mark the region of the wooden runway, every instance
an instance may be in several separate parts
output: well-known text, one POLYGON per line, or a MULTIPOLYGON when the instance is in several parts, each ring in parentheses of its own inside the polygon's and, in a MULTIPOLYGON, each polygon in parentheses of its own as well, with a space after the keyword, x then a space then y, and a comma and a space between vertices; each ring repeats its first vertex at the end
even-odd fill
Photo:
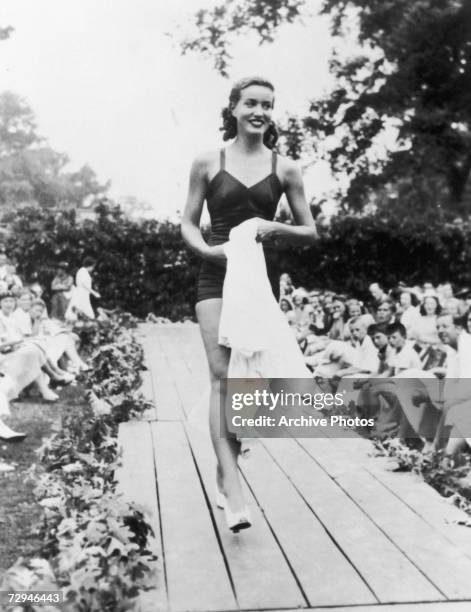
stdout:
POLYGON ((294 610, 301 608, 328 612, 463 612, 471 610, 471 530, 451 522, 464 516, 419 479, 410 474, 387 471, 383 459, 368 456, 373 446, 362 438, 268 439, 256 441, 248 459, 240 462, 244 488, 253 518, 253 527, 235 536, 226 528, 223 512, 214 505, 215 461, 207 432, 186 419, 194 406, 204 400, 208 385, 207 364, 197 326, 192 324, 142 325, 139 332, 147 363, 143 392, 154 400, 156 408, 148 412, 146 420, 123 423, 118 434, 124 460, 118 475, 119 486, 126 498, 144 505, 149 510, 156 537, 154 544, 160 562, 156 589, 144 595, 139 609, 146 612, 179 611, 294 610))

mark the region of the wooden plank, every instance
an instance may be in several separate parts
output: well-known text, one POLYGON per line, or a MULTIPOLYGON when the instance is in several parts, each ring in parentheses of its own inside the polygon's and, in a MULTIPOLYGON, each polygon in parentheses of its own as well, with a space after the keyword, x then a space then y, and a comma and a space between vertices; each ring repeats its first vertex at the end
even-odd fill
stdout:
POLYGON ((203 492, 182 424, 178 422, 156 421, 150 424, 153 437, 159 496, 169 604, 172 610, 198 611, 231 610, 237 606, 222 554, 219 546, 203 492))
POLYGON ((439 532, 425 521, 376 479, 362 469, 354 469, 350 461, 347 465, 337 448, 328 439, 305 439, 300 442, 322 467, 330 474, 335 477, 337 482, 342 488, 368 515, 375 524, 392 539, 395 543, 420 570, 448 599, 464 599, 471 598, 471 560, 439 532))
POLYGON ((148 422, 132 421, 120 424, 118 434, 118 448, 122 451, 121 466, 117 471, 117 490, 123 494, 125 501, 137 503, 148 511, 149 522, 154 532, 154 536, 151 540, 149 548, 158 558, 156 565, 156 588, 142 595, 140 602, 141 608, 145 609, 145 602, 152 601, 154 612, 168 610, 168 603, 165 576, 164 559, 160 534, 160 525, 155 476, 151 431, 148 422))
POLYGON ((415 512, 444 535, 467 555, 471 558, 471 529, 457 523, 468 518, 466 513, 454 506, 423 480, 421 476, 410 472, 392 471, 392 466, 396 465, 393 459, 376 455, 376 451, 371 440, 360 438, 341 439, 335 438, 328 438, 336 448, 336 459, 345 458, 341 465, 349 465, 353 460, 376 478, 415 512))
MULTIPOLYGON (((413 603, 385 605, 384 604, 378 605, 359 606, 352 607, 348 606, 321 608, 310 608, 303 611, 306 612, 469 612, 471 606, 469 601, 459 601, 461 602, 413 603)), ((270 612, 300 612, 297 610, 277 609, 270 612)), ((249 612, 258 612, 254 610, 249 612)))
POLYGON ((185 418, 181 400, 176 388, 172 372, 165 354, 160 343, 160 326, 155 324, 155 328, 149 335, 146 341, 146 348, 148 355, 148 361, 151 372, 154 396, 157 412, 157 418, 160 420, 181 420, 185 418))
MULTIPOLYGON (((280 543, 306 595, 311 606, 350 604, 355 605, 359 604, 376 603, 377 599, 350 562, 346 558, 315 515, 307 505, 291 483, 262 446, 254 444, 251 450, 251 457, 243 463, 242 469, 253 491, 280 543), (335 589, 332 581, 335 575, 335 589)), ((296 446, 292 440, 276 440, 283 443, 283 454, 290 453, 296 446)))
MULTIPOLYGON (((428 579, 417 569, 395 545, 337 485, 335 481, 310 458, 295 441, 276 439, 265 439, 264 443, 273 457, 297 488, 347 557, 369 586, 380 602, 436 601, 444 598, 428 579), (285 452, 286 444, 292 444, 289 452, 285 452)), ((302 444, 306 441, 316 443, 319 439, 303 439, 302 444)))
POLYGON ((195 389, 190 370, 182 354, 184 347, 190 344, 188 334, 184 327, 166 326, 159 330, 159 341, 167 360, 168 373, 169 377, 173 380, 178 394, 180 398, 182 408, 186 416, 190 413, 195 401, 195 389))
POLYGON ((409 507, 443 535, 471 559, 471 530, 467 527, 457 523, 470 518, 465 513, 454 506, 434 489, 423 481, 419 475, 401 472, 392 472, 385 467, 386 462, 376 457, 363 467, 376 478, 389 490, 403 501, 409 507))
POLYGON ((224 512, 216 507, 214 501, 216 466, 216 461, 209 434, 205 434, 189 425, 185 425, 190 442, 206 491, 232 578, 238 603, 242 609, 249 608, 266 609, 276 607, 292 607, 305 606, 306 602, 287 563, 260 510, 244 482, 244 495, 249 505, 252 517, 252 527, 235 535, 228 529, 224 516, 224 512))

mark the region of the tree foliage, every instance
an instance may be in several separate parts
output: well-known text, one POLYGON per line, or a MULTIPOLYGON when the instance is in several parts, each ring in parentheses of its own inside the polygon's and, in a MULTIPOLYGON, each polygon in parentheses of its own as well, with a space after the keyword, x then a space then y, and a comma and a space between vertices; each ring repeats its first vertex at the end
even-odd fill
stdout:
POLYGON ((80 206, 87 197, 102 195, 109 186, 100 184, 93 170, 87 164, 76 171, 67 171, 69 160, 67 155, 56 151, 49 146, 43 137, 38 134, 34 113, 25 100, 10 92, 4 92, 0 97, 0 204, 4 209, 11 209, 22 203, 36 203, 45 207, 63 207, 80 206))
MULTIPOLYGON (((312 100, 309 110, 301 120, 305 130, 326 143, 326 156, 335 175, 349 175, 350 186, 341 196, 343 207, 357 211, 369 204, 392 210, 395 214, 409 214, 440 209, 453 214, 471 214, 471 0, 322 0, 322 12, 331 16, 332 34, 345 38, 355 25, 360 51, 350 58, 334 52, 330 65, 337 81, 334 89, 321 99, 312 100), (378 155, 378 142, 385 130, 397 129, 397 139, 384 155, 378 155)), ((280 25, 298 20, 304 8, 315 4, 301 0, 257 0, 231 0, 213 9, 199 12, 196 19, 200 37, 183 43, 184 51, 193 50, 212 54, 221 73, 227 76, 230 44, 235 35, 254 32, 262 42, 272 41, 280 25)))
POLYGON ((272 42, 277 31, 278 26, 286 22, 292 23, 300 16, 300 9, 305 0, 227 0, 219 5, 211 9, 204 9, 197 11, 195 19, 197 34, 194 38, 189 37, 182 41, 182 53, 197 51, 213 58, 215 67, 223 76, 229 76, 228 72, 231 58, 229 49, 232 36, 246 34, 254 29, 262 42, 272 42))

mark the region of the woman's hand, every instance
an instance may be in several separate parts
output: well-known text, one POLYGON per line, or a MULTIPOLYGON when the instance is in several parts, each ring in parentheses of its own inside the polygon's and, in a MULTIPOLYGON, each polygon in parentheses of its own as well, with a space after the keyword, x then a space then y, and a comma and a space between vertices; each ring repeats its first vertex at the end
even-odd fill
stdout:
POLYGON ((262 219, 259 219, 257 228, 256 241, 259 242, 268 242, 273 240, 275 236, 276 225, 275 222, 262 219))
POLYGON ((227 258, 223 248, 224 246, 222 243, 221 245, 209 246, 206 251, 204 257, 205 260, 209 261, 218 265, 225 266, 227 261, 227 258))

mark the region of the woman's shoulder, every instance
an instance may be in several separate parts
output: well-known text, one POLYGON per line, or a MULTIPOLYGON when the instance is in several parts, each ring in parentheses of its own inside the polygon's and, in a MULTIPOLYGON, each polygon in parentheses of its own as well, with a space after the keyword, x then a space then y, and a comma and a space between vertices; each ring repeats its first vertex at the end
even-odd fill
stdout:
POLYGON ((294 160, 289 157, 277 153, 277 172, 280 177, 282 181, 293 181, 301 179, 301 170, 299 164, 294 160))
POLYGON ((221 149, 213 150, 201 152, 195 155, 192 165, 193 170, 197 171, 203 174, 207 174, 215 165, 219 163, 221 151, 221 149))

